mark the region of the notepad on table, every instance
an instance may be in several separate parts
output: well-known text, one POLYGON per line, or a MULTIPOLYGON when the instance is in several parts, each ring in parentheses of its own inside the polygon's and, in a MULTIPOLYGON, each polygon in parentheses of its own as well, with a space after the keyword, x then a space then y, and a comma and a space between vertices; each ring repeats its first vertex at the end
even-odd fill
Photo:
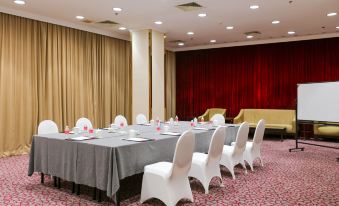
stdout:
POLYGON ((180 136, 181 134, 182 133, 174 132, 164 132, 160 134, 163 135, 167 135, 180 136))
POLYGON ((87 140, 91 139, 91 137, 79 136, 77 137, 72 137, 67 139, 69 140, 78 141, 87 140))
POLYGON ((197 130, 203 130, 207 131, 211 129, 200 127, 195 127, 192 129, 197 130))
POLYGON ((150 141, 153 139, 145 138, 138 137, 134 137, 132 138, 122 138, 122 140, 130 141, 139 142, 150 141))

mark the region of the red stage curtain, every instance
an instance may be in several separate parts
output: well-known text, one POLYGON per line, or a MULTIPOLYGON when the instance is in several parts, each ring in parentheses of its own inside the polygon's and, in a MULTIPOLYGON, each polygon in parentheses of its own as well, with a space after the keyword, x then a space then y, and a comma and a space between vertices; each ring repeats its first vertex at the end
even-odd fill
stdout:
POLYGON ((227 116, 235 117, 242 108, 272 108, 295 109, 296 89, 297 83, 328 81, 339 81, 339 38, 333 38, 329 39, 312 40, 295 42, 281 43, 214 49, 178 52, 176 54, 176 88, 177 99, 176 97, 177 114, 183 118, 189 118, 200 115, 208 108, 214 107, 227 108, 227 116))

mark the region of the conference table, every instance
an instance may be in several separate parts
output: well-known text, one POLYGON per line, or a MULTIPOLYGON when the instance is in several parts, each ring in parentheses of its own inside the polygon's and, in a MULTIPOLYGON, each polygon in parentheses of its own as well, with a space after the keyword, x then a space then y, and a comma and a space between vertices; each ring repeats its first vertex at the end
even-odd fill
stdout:
MULTIPOLYGON (((162 134, 164 124, 162 124, 161 131, 157 131, 156 127, 147 125, 131 125, 113 132, 106 130, 101 130, 100 137, 79 141, 70 140, 73 138, 79 136, 79 134, 68 134, 60 133, 54 134, 34 135, 33 137, 29 159, 28 175, 30 176, 35 172, 39 172, 57 177, 67 181, 73 182, 79 185, 86 185, 106 192, 107 196, 118 202, 116 196, 120 186, 120 181, 125 178, 133 175, 143 173, 144 166, 161 161, 172 161, 176 143, 179 137, 178 135, 166 135, 162 134), (148 140, 142 142, 128 141, 130 130, 134 130, 138 133, 137 137, 144 138, 148 140)), ((176 132, 181 134, 185 131, 190 130, 196 135, 195 152, 207 153, 212 135, 215 129, 211 124, 198 125, 198 129, 191 126, 190 122, 181 121, 177 124, 170 127, 170 132, 176 132)), ((225 124, 226 130, 225 144, 230 145, 235 139, 239 125, 231 124, 225 124)))

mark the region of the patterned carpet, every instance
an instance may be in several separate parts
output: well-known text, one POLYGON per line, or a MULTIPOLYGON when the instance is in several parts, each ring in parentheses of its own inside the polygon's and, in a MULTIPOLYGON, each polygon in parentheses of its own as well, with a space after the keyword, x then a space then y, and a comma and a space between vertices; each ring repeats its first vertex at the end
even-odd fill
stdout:
MULTIPOLYGON (((224 167, 222 170, 224 188, 219 188, 215 178, 212 182, 209 195, 204 194, 202 186, 195 180, 191 181, 191 185, 195 202, 182 201, 177 205, 294 205, 339 205, 339 162, 336 162, 336 158, 339 157, 339 150, 303 145, 305 148, 305 152, 288 152, 288 149, 294 146, 294 140, 276 141, 266 140, 263 145, 262 151, 264 162, 264 168, 260 167, 257 161, 255 164, 255 171, 245 175, 240 167, 236 167, 236 180, 232 180, 229 172, 224 167)), ((77 196, 71 193, 70 183, 66 182, 62 182, 62 188, 59 190, 53 187, 53 182, 50 178, 46 178, 44 185, 40 184, 40 177, 37 173, 31 177, 27 176, 28 155, 24 155, 0 159, 0 205, 108 205, 113 203, 108 198, 104 198, 103 202, 99 203, 93 200, 91 196, 92 192, 90 188, 82 186, 81 196, 77 196)), ((140 205, 139 198, 142 176, 138 175, 127 179, 123 182, 124 186, 122 189, 122 200, 121 205, 140 205)), ((145 205, 163 205, 161 201, 154 199, 147 201, 145 205)), ((339 143, 325 143, 334 146, 339 147, 339 143)))

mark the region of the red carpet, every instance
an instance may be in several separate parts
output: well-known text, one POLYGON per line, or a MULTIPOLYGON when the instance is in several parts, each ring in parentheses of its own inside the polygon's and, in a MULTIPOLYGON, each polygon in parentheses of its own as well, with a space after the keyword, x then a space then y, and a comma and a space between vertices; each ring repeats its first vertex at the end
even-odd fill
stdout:
MULTIPOLYGON (((249 171, 247 176, 239 166, 236 170, 236 180, 232 180, 230 174, 226 169, 222 169, 224 188, 217 187, 217 180, 213 181, 210 187, 210 195, 205 195, 201 186, 197 181, 193 180, 191 185, 195 202, 191 203, 182 200, 178 205, 297 205, 339 205, 339 163, 335 161, 339 154, 339 150, 303 145, 305 148, 305 152, 288 152, 288 149, 294 146, 294 140, 286 140, 283 142, 266 140, 263 145, 262 152, 264 163, 263 169, 256 161, 255 172, 249 171)), ((113 203, 106 197, 101 204, 91 199, 92 189, 82 186, 81 196, 77 196, 71 193, 70 183, 62 182, 62 188, 59 190, 53 187, 53 181, 47 177, 44 185, 40 184, 40 177, 37 173, 31 177, 27 176, 28 155, 18 156, 0 159, 0 205, 107 205, 113 203)), ((140 177, 133 177, 131 181, 126 180, 122 194, 123 200, 121 205, 140 205, 139 201, 140 187, 140 177)), ((148 201, 143 205, 164 205, 158 200, 153 199, 148 201)), ((326 143, 334 146, 339 147, 339 143, 326 143)))

